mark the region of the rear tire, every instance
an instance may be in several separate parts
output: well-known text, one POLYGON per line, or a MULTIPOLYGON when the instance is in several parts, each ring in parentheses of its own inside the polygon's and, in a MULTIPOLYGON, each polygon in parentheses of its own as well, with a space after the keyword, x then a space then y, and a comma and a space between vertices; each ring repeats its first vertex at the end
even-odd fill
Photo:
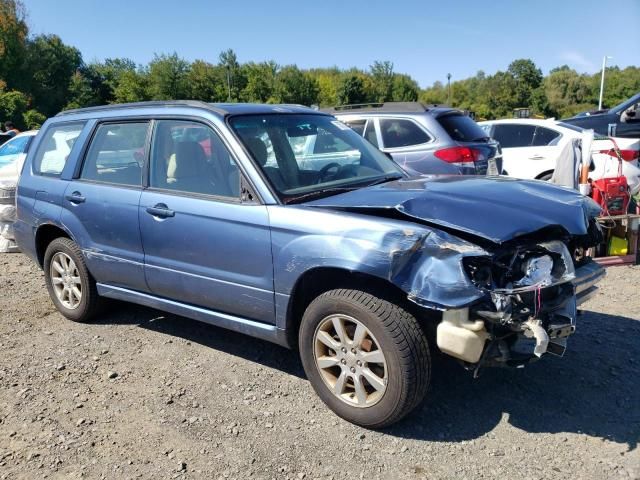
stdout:
POLYGON ((348 421, 367 428, 382 428, 397 422, 420 404, 426 394, 430 378, 430 354, 426 337, 416 319, 400 306, 365 292, 354 290, 340 289, 326 292, 315 299, 305 311, 299 333, 300 354, 306 374, 318 396, 338 415, 348 421))
POLYGON ((44 266, 45 280, 49 294, 54 304, 63 316, 75 322, 90 322, 98 312, 102 303, 97 291, 95 281, 88 271, 80 249, 75 242, 68 238, 60 237, 52 241, 47 247, 44 258, 44 266))

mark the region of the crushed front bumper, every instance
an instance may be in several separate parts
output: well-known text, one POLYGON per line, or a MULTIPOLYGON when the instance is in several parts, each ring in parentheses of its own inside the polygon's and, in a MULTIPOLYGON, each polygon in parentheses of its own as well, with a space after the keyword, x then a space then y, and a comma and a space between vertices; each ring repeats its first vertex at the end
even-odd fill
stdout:
POLYGON ((546 287, 532 296, 538 307, 529 308, 532 293, 520 291, 510 294, 502 293, 498 301, 492 297, 496 309, 492 312, 484 310, 487 304, 478 304, 470 308, 445 311, 437 332, 437 344, 442 351, 463 361, 466 367, 477 371, 482 366, 522 366, 548 353, 560 356, 564 354, 567 344, 567 338, 575 332, 578 306, 592 296, 597 289, 596 284, 605 276, 605 270, 594 262, 590 261, 575 270, 575 276, 572 281, 546 287))
POLYGON ((598 264, 592 261, 581 267, 576 270, 576 276, 573 282, 575 288, 576 300, 576 304, 579 306, 593 296, 597 290, 596 284, 606 276, 606 272, 604 268, 598 264))

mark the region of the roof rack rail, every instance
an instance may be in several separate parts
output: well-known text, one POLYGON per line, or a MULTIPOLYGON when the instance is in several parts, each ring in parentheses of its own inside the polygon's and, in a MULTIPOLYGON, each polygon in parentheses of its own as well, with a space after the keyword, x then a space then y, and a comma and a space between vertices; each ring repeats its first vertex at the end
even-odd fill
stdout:
POLYGON ((321 109, 324 111, 331 112, 366 111, 395 112, 425 112, 433 108, 443 107, 448 109, 448 105, 429 104, 425 104, 421 102, 373 102, 371 103, 349 104, 326 108, 321 109))
POLYGON ((170 101, 151 101, 104 105, 67 110, 59 112, 56 116, 62 116, 79 113, 85 113, 105 111, 113 109, 126 109, 133 108, 156 107, 198 107, 213 110, 219 110, 214 105, 202 101, 192 100, 174 100, 170 101))

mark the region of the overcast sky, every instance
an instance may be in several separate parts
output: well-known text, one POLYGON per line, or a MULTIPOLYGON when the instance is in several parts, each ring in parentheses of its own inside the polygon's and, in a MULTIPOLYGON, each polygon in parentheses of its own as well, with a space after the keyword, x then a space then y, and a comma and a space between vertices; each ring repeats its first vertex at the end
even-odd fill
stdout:
POLYGON ((87 62, 112 57, 128 57, 139 63, 148 63, 156 53, 176 53, 189 60, 202 59, 215 63, 221 50, 233 48, 241 62, 274 59, 279 65, 296 64, 301 68, 338 66, 344 68, 354 66, 365 69, 375 60, 391 60, 397 72, 408 73, 424 88, 437 80, 446 82, 446 73, 452 73, 452 80, 465 78, 482 69, 487 73, 503 70, 516 58, 531 58, 546 74, 552 67, 567 64, 580 72, 593 73, 600 70, 603 55, 614 56, 608 63, 619 66, 640 65, 640 0, 542 0, 530 1, 456 0, 432 2, 425 0, 303 0, 241 1, 173 0, 25 0, 31 34, 56 33, 66 42, 78 48, 87 62))

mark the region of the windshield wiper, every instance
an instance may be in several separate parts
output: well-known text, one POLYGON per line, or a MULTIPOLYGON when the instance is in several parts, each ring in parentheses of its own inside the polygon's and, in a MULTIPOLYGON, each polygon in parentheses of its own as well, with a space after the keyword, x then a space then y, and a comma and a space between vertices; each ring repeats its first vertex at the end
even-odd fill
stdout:
POLYGON ((354 190, 380 184, 400 179, 405 177, 399 173, 394 175, 389 175, 377 178, 373 181, 369 183, 363 181, 347 186, 327 188, 292 197, 284 200, 286 204, 299 202, 299 201, 318 196, 322 197, 354 190))
POLYGON ((395 174, 393 175, 389 175, 381 177, 366 185, 367 186, 372 186, 382 184, 391 181, 398 180, 402 178, 404 178, 404 176, 400 174, 395 174))
POLYGON ((342 193, 360 188, 360 186, 351 186, 347 187, 336 187, 318 190, 297 196, 285 199, 284 202, 286 204, 295 203, 312 197, 321 196, 319 197, 328 196, 332 194, 342 193))

